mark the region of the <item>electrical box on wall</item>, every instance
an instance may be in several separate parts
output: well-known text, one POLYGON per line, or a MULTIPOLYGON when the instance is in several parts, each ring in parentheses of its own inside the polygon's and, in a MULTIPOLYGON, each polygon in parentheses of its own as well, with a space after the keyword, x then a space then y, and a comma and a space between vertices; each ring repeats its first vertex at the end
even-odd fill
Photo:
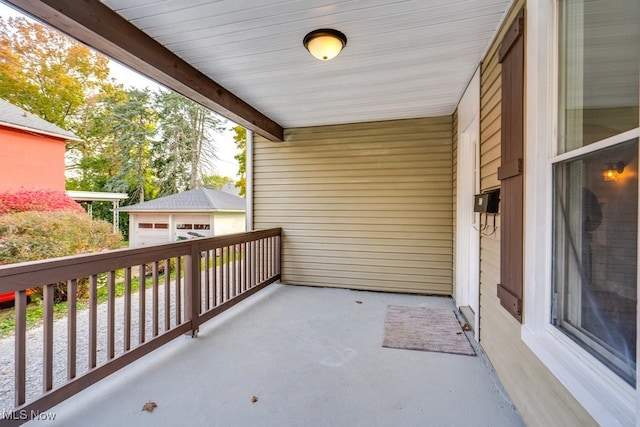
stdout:
POLYGON ((501 190, 497 189, 478 194, 474 196, 474 212, 485 213, 489 213, 493 214, 498 213, 498 209, 500 197, 500 191, 501 190))

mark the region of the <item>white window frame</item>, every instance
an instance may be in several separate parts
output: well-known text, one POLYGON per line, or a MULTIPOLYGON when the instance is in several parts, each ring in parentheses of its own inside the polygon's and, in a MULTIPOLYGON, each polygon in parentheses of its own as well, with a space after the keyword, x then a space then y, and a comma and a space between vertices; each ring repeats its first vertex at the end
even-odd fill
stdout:
MULTIPOLYGON (((521 329, 521 337, 533 352, 600 425, 639 425, 640 402, 637 391, 607 367, 561 331, 550 323, 552 292, 552 195, 552 164, 565 156, 557 156, 558 120, 558 34, 559 0, 541 0, 527 2, 526 23, 526 38, 525 92, 527 101, 525 115, 525 175, 524 280, 524 323, 521 329)), ((636 129, 581 149, 587 152, 620 141, 640 136, 640 132, 636 129)))

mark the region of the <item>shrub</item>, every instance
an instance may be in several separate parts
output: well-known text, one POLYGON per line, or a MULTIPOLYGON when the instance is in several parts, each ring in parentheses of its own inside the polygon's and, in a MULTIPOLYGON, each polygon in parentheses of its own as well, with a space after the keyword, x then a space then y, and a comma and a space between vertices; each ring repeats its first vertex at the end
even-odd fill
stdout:
POLYGON ((68 196, 62 191, 44 189, 42 190, 21 190, 14 192, 8 192, 0 193, 0 215, 4 214, 31 211, 47 212, 64 211, 83 213, 84 211, 81 205, 68 196))
MULTIPOLYGON (((112 224, 102 220, 92 220, 84 211, 80 213, 67 211, 49 212, 35 212, 31 211, 4 215, 0 215, 0 265, 102 251, 119 247, 121 240, 121 234, 112 234, 112 224)), ((66 300, 66 288, 64 284, 56 285, 55 300, 60 301, 66 300)), ((78 295, 79 299, 86 296, 86 284, 80 287, 80 281, 78 295)))

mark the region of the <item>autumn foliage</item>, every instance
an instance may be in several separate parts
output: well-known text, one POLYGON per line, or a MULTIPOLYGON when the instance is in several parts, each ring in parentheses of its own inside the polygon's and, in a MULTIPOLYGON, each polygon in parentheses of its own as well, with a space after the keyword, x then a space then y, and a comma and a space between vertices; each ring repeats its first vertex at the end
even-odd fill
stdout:
MULTIPOLYGON (((92 220, 82 207, 62 191, 44 190, 24 190, 12 193, 0 193, 0 265, 18 263, 101 251, 120 247, 122 236, 118 233, 114 235, 112 226, 109 222, 101 220, 92 220)), ((67 299, 66 285, 62 283, 54 286, 54 301, 62 301, 67 299)), ((82 278, 78 283, 77 298, 85 297, 87 292, 86 278, 82 278)), ((42 291, 42 287, 33 290, 39 295, 42 291)))
POLYGON ((15 192, 8 192, 0 193, 0 215, 14 213, 30 211, 45 212, 49 212, 66 211, 71 212, 84 213, 84 209, 76 202, 68 196, 63 191, 49 190, 22 190, 15 192))

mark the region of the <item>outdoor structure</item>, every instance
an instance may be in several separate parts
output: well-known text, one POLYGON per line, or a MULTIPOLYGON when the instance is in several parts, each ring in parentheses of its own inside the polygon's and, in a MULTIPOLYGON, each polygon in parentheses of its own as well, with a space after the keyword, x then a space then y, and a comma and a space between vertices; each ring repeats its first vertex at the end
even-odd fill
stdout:
MULTIPOLYGON (((412 1, 214 2, 181 1, 160 6, 141 0, 86 1, 82 9, 65 0, 10 0, 14 4, 147 75, 247 127, 247 228, 265 230, 280 243, 267 259, 276 260, 276 274, 269 278, 286 284, 453 296, 473 327, 475 336, 527 425, 640 425, 640 396, 637 391, 638 301, 638 158, 640 79, 640 3, 635 0, 480 0, 468 2, 412 1), (316 61, 302 45, 305 33, 330 25, 346 36, 341 53, 329 61, 316 61), (474 196, 500 189, 499 212, 480 212, 474 196)), ((120 267, 162 259, 174 251, 189 258, 190 284, 188 326, 180 325, 171 335, 198 330, 199 254, 224 244, 245 245, 215 239, 174 243, 162 256, 131 248, 135 261, 120 259, 120 267)), ((116 259, 101 254, 89 275, 116 267, 116 259)), ((6 276, 28 273, 0 269, 0 292, 17 288, 6 276)), ((89 270, 79 263, 66 267, 75 278, 89 270)), ((17 289, 24 300, 26 284, 17 289)), ((50 264, 57 275, 63 266, 50 264)))
POLYGON ((0 99, 0 191, 16 191, 24 188, 31 189, 49 189, 63 191, 65 187, 65 142, 79 140, 75 135, 4 100, 0 99))
POLYGON ((122 207, 117 211, 129 213, 129 246, 134 247, 164 243, 201 237, 209 237, 245 231, 246 209, 246 200, 240 197, 223 191, 206 188, 195 189, 133 205, 122 207))
POLYGON ((118 231, 119 217, 119 205, 121 200, 126 200, 129 194, 123 193, 97 192, 85 191, 67 190, 66 194, 78 203, 85 203, 87 207, 87 213, 93 218, 93 202, 108 202, 112 203, 112 210, 113 214, 112 221, 114 233, 118 231))

